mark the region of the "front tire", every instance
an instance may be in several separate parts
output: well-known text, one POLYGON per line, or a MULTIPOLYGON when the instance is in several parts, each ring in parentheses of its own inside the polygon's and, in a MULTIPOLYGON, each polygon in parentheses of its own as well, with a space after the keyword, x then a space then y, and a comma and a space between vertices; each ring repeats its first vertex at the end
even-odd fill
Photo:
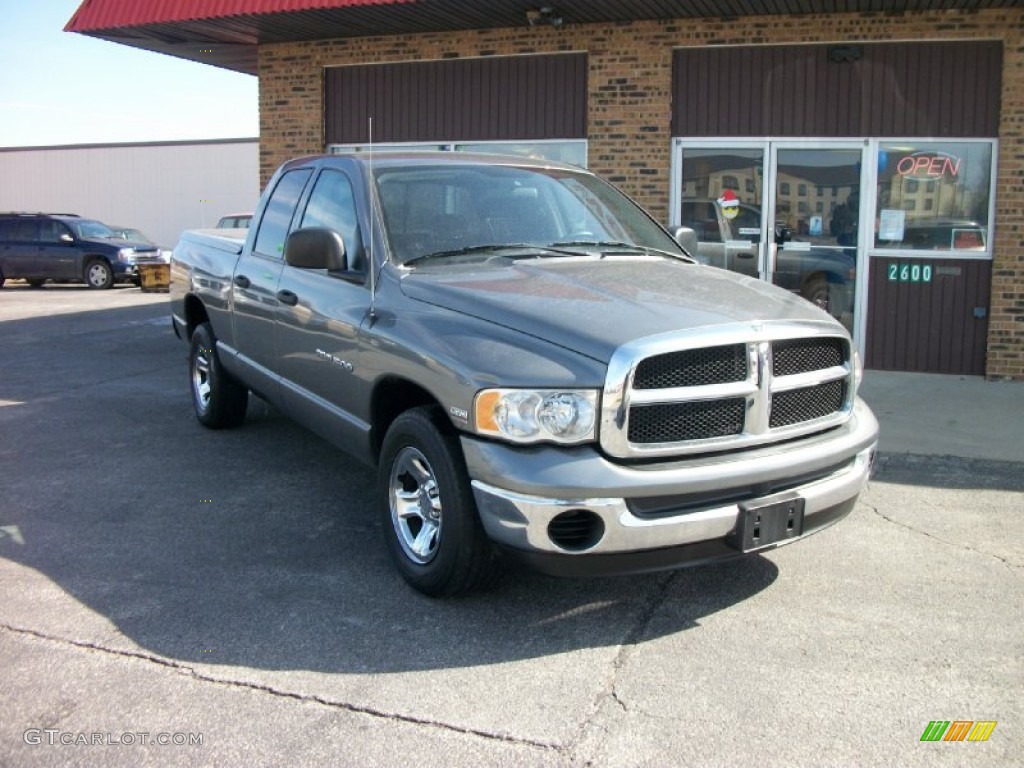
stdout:
POLYGON ((830 285, 826 277, 822 274, 815 274, 808 279, 804 284, 800 293, 802 297, 814 304, 821 309, 832 314, 833 309, 832 305, 830 285))
POLYGON ((387 547, 400 574, 413 589, 434 597, 452 596, 477 590, 492 584, 498 573, 496 554, 480 522, 458 440, 440 412, 431 408, 415 408, 400 415, 390 427, 384 439, 378 471, 378 500, 387 547))
POLYGON ((95 259, 86 264, 84 275, 85 281, 89 288, 94 289, 109 289, 113 284, 113 273, 110 266, 104 261, 99 259, 95 259))
POLYGON ((245 418, 248 401, 248 390, 229 376, 222 368, 217 351, 215 338, 209 323, 202 323, 192 332, 189 361, 192 398, 197 420, 210 429, 232 428, 241 425, 245 418))

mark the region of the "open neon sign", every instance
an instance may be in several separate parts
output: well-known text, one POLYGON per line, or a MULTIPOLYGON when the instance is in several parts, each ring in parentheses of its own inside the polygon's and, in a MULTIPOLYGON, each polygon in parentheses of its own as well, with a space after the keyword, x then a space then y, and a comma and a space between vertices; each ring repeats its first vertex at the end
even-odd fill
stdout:
POLYGON ((897 164, 897 172, 905 178, 932 179, 947 177, 955 181, 958 177, 962 158, 939 152, 919 152, 903 157, 897 164))

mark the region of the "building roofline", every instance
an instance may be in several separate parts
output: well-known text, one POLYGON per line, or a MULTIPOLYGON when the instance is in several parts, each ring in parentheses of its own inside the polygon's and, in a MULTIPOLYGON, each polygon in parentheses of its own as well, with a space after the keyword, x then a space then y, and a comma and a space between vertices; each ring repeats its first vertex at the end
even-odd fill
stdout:
POLYGON ((124 148, 143 148, 165 146, 198 146, 249 143, 259 143, 259 136, 249 138, 235 138, 184 140, 149 141, 127 142, 93 143, 0 147, 0 153, 10 152, 65 150, 124 148))
POLYGON ((84 0, 64 30, 254 75, 258 69, 258 47, 265 44, 458 31, 462 30, 629 22, 633 21, 708 18, 733 19, 750 16, 797 15, 835 16, 868 12, 907 13, 1019 8, 1021 0, 842 0, 729 0, 658 0, 657 4, 632 0, 555 0, 531 4, 522 0, 165 0, 145 3, 134 0, 84 0))

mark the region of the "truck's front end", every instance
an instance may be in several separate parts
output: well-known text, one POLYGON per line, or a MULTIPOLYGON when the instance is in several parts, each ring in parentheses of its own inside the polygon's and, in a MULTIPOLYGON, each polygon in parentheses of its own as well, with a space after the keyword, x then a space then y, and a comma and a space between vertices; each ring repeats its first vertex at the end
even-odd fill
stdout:
MULTIPOLYGON (((570 447, 547 443, 524 449, 521 442, 463 438, 463 446, 481 519, 490 537, 545 571, 580 575, 665 568, 763 550, 794 541, 839 520, 851 510, 869 475, 879 426, 871 412, 855 394, 862 372, 846 332, 830 322, 775 322, 717 327, 697 333, 671 332, 633 340, 613 353, 588 438, 570 447)), ((507 423, 508 404, 478 399, 477 419, 507 423)))

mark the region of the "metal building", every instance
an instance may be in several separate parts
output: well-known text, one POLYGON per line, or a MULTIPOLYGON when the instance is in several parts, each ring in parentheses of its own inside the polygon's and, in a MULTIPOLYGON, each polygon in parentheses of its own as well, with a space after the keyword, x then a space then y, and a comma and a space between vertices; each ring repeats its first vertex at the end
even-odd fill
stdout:
POLYGON ((0 211, 35 211, 73 213, 117 226, 137 228, 163 247, 172 248, 182 230, 200 227, 213 227, 222 214, 252 210, 259 195, 259 140, 255 138, 221 140, 106 144, 13 148, 0 148, 0 211))

